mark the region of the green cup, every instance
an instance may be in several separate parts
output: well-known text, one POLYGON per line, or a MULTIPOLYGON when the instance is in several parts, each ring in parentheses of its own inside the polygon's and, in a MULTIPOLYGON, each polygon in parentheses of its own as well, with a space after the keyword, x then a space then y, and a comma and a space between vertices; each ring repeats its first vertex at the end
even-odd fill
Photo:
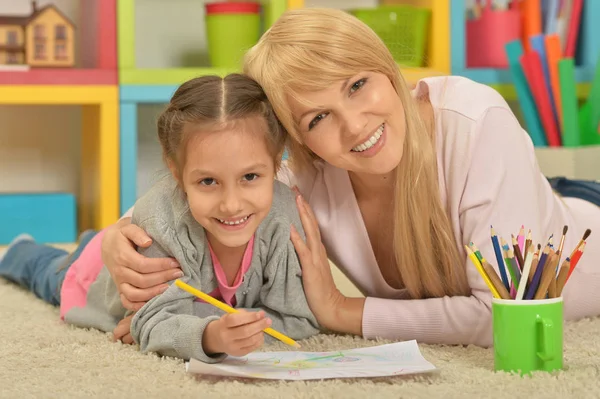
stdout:
POLYGON ((492 303, 494 351, 495 370, 500 371, 514 372, 522 374, 527 374, 533 371, 551 371, 563 369, 563 298, 557 298, 538 300, 507 300, 493 298, 492 303))

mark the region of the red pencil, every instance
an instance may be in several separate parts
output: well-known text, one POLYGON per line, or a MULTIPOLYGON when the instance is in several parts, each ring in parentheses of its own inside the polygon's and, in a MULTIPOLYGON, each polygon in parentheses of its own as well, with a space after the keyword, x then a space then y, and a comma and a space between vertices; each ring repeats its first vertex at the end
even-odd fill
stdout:
POLYGON ((524 73, 533 95, 548 142, 549 146, 554 147, 561 146, 561 140, 556 121, 553 114, 548 91, 544 81, 544 76, 541 61, 538 53, 534 51, 526 52, 521 56, 520 61, 524 73))
POLYGON ((570 267, 567 277, 567 282, 577 264, 581 257, 584 251, 586 243, 584 242, 578 249, 573 256, 571 260, 570 267))

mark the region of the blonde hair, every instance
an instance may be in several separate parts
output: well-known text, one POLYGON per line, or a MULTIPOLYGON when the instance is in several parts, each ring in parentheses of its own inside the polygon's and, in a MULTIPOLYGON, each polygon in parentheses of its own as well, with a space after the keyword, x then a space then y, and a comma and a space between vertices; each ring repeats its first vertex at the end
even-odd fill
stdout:
POLYGON ((470 294, 466 273, 450 223, 440 198, 435 148, 432 129, 427 127, 419 112, 417 100, 413 99, 396 63, 385 45, 370 28, 346 12, 332 9, 307 8, 285 12, 246 55, 244 72, 261 84, 282 124, 289 133, 288 148, 291 168, 299 173, 318 157, 302 143, 298 125, 293 116, 287 96, 299 97, 297 93, 303 91, 317 91, 364 71, 381 73, 388 76, 404 106, 406 121, 406 135, 402 160, 396 170, 393 232, 394 253, 400 281, 414 299, 470 294))
POLYGON ((163 157, 166 163, 174 165, 179 181, 185 161, 185 149, 192 133, 187 127, 191 125, 208 130, 241 119, 257 116, 264 118, 267 130, 265 137, 268 149, 273 159, 276 171, 278 169, 285 146, 286 134, 277 117, 261 86, 255 81, 249 77, 241 74, 231 74, 224 77, 212 76, 204 76, 192 79, 182 84, 175 92, 166 108, 159 117, 157 123, 158 136, 163 152, 163 157))

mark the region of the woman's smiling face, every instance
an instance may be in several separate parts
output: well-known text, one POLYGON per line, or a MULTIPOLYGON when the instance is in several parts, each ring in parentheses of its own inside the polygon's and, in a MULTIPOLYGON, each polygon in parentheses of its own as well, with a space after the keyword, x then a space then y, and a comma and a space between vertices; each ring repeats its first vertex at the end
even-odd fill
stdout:
POLYGON ((396 168, 402 158, 406 127, 403 105, 389 78, 384 74, 364 71, 346 80, 340 81, 320 91, 302 92, 298 93, 301 102, 293 98, 289 99, 294 118, 298 124, 303 143, 318 156, 332 165, 352 172, 364 174, 385 174, 396 168), (311 108, 305 104, 313 104, 311 108))

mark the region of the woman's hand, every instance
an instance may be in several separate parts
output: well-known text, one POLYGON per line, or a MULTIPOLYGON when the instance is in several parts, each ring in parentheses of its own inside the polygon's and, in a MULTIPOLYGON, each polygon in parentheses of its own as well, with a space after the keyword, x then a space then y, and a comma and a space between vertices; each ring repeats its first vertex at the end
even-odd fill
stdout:
POLYGON ((102 243, 102 260, 107 267, 121 295, 121 302, 127 310, 137 311, 149 300, 165 291, 169 287, 166 283, 183 275, 177 262, 171 258, 147 258, 138 253, 135 246, 142 247, 149 247, 152 242, 151 238, 138 226, 131 224, 131 218, 124 218, 115 224, 107 228, 102 243))
POLYGON ((297 193, 296 200, 301 220, 306 236, 306 244, 292 224, 291 229, 291 239, 298 254, 301 264, 304 289, 310 309, 316 317, 319 324, 330 330, 338 330, 338 316, 339 309, 346 299, 337 288, 334 281, 326 251, 322 243, 318 224, 312 211, 301 195, 297 193))

